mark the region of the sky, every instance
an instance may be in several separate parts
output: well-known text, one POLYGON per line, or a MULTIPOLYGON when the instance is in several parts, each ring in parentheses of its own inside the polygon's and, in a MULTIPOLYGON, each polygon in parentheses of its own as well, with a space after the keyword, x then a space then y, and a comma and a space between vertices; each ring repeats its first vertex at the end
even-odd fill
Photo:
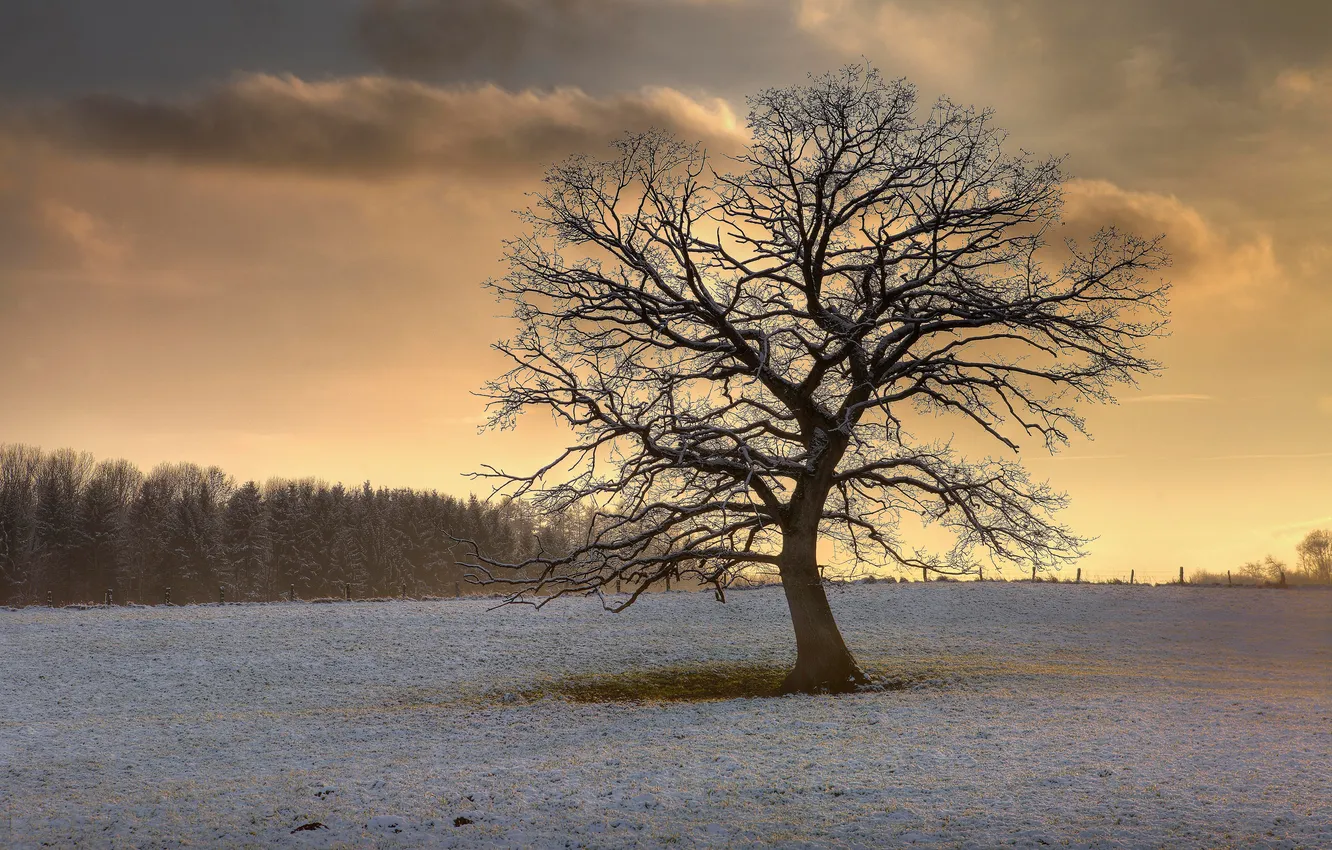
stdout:
POLYGON ((510 327, 481 281, 500 272, 501 241, 522 231, 516 214, 548 165, 575 152, 599 153, 622 131, 662 126, 720 152, 744 144, 745 96, 861 60, 918 85, 923 106, 939 96, 992 109, 1012 148, 1066 156, 1066 226, 1074 232, 1106 222, 1165 237, 1174 261, 1171 335, 1151 348, 1166 371, 1120 393, 1120 404, 1086 409, 1094 441, 1078 440, 1057 456, 1023 452, 1027 468, 1073 498, 1064 520, 1095 541, 1082 567, 1088 577, 1173 577, 1179 568, 1225 570, 1270 553, 1289 560, 1305 532, 1332 525, 1332 33, 1332 5, 1320 0, 1010 0, 195 0, 0 0, 0 441, 72 447, 149 466, 168 460, 220 465, 241 480, 306 476, 465 493, 479 488, 462 474, 488 463, 517 471, 551 458, 562 437, 548 421, 529 416, 516 431, 478 434, 484 406, 472 393, 505 367, 490 348, 510 327))

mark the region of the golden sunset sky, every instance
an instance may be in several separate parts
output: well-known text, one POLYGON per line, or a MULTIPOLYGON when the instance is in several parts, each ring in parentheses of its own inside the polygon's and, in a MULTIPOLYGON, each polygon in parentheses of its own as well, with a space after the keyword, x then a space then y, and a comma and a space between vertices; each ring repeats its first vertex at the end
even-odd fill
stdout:
POLYGON ((1289 560, 1300 536, 1332 523, 1332 7, 1324 0, 1044 0, 925 2, 858 0, 117 0, 4 0, 0 19, 0 441, 72 447, 142 465, 181 460, 220 465, 240 479, 309 476, 465 494, 476 487, 461 475, 485 462, 516 470, 547 459, 561 437, 548 422, 529 417, 516 432, 478 435, 484 409, 471 392, 503 368, 490 347, 508 328, 480 281, 497 272, 502 239, 521 230, 514 213, 550 162, 578 150, 598 154, 620 131, 662 125, 722 153, 744 143, 745 95, 866 58, 887 75, 918 84, 924 105, 940 95, 993 109, 1013 148, 1067 156, 1067 233, 1078 235, 1106 222, 1166 236, 1173 260, 1172 336, 1152 348, 1166 372, 1122 393, 1120 405, 1086 410, 1095 442, 1077 441, 1060 455, 1024 454, 1029 470, 1073 496, 1064 520, 1095 541, 1084 575, 1166 578, 1182 567, 1226 570, 1269 553, 1289 560))

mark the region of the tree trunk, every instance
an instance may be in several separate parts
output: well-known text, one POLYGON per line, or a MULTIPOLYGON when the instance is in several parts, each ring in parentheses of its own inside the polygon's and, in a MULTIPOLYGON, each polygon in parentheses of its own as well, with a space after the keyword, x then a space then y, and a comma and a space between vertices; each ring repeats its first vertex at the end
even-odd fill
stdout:
POLYGON ((782 693, 847 692, 869 682, 846 646, 833 616, 818 570, 816 556, 817 535, 809 532, 788 532, 784 541, 779 568, 796 638, 797 650, 797 664, 782 683, 782 693))

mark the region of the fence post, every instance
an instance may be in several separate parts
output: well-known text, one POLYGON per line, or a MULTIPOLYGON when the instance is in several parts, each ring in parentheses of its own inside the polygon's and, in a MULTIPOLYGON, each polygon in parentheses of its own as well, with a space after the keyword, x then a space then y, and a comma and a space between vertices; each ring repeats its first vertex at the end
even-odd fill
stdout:
POLYGON ((166 586, 164 590, 164 605, 171 605, 171 590, 170 586, 166 586))
POLYGON ((350 601, 351 597, 351 586, 349 582, 344 584, 344 597, 345 601, 350 601))
POLYGON ((219 605, 225 604, 225 597, 224 586, 219 585, 219 605))
POLYGON ((1132 585, 1134 584, 1134 579, 1135 571, 1131 569, 1130 576, 1130 580, 1129 584, 1132 585))
POLYGON ((46 593, 46 605, 48 608, 53 607, 53 596, 52 592, 48 590, 46 593))
POLYGON ((667 575, 665 579, 665 590, 670 592, 670 575, 667 575))
POLYGON ((1031 581, 1035 583, 1037 576, 1037 569, 1035 565, 1033 565, 1032 570, 1032 574, 1031 581))
POLYGON ((983 564, 978 564, 978 581, 984 581, 983 568, 983 564))
POLYGON ((1075 583, 1080 583, 1081 573, 1081 568, 1079 567, 1076 574, 1075 583))
POLYGON ((113 592, 111 588, 106 589, 106 605, 110 607, 113 603, 113 592))
POLYGON ((1232 575, 1230 569, 1227 572, 1227 587, 1233 587, 1232 575))
POLYGON ((461 597, 460 581, 455 580, 454 583, 455 597, 461 597))
POLYGON ((290 585, 289 594, 289 601, 295 601, 296 597, 294 583, 290 585))
POLYGON ((1179 569, 1179 582, 1182 586, 1185 582, 1184 577, 1184 567, 1181 566, 1179 569))
POLYGON ((407 595, 407 590, 406 585, 404 582, 401 586, 401 599, 405 599, 407 595))

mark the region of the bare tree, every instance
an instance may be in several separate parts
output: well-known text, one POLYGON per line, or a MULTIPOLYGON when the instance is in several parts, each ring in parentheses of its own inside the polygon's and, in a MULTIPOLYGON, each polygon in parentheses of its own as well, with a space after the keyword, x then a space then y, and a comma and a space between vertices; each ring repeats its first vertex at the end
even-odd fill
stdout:
POLYGON ((43 455, 37 448, 20 444, 0 444, 0 599, 27 597, 32 591, 36 528, 37 482, 43 465, 43 455))
POLYGON ((78 551, 83 582, 70 588, 77 598, 99 598, 101 591, 116 584, 121 551, 130 508, 136 498, 143 479, 141 471, 126 459, 101 461, 94 466, 82 495, 80 539, 78 551))
POLYGON ((94 458, 90 453, 61 448, 46 454, 38 470, 35 484, 37 498, 35 518, 36 542, 42 565, 42 581, 45 589, 61 586, 72 588, 87 586, 86 576, 80 573, 77 554, 81 541, 83 495, 94 466, 94 458))
POLYGON ((1332 583, 1332 532, 1324 530, 1313 530, 1296 546, 1302 570, 1310 579, 1320 583, 1332 583))
POLYGON ((226 567, 226 578, 233 588, 234 598, 241 600, 274 598, 276 589, 272 579, 273 549, 268 516, 258 484, 248 481, 231 493, 223 511, 224 541, 224 559, 226 567))
POLYGON ((1276 559, 1268 554, 1262 561, 1250 561, 1240 567, 1239 572, 1242 578, 1254 583, 1271 583, 1284 582, 1286 566, 1285 562, 1276 559))
POLYGON ((517 334, 496 348, 513 362, 511 370, 486 386, 493 428, 509 428, 526 409, 547 409, 576 435, 572 445, 530 476, 484 468, 497 492, 528 498, 549 513, 594 503, 599 519, 574 549, 509 564, 476 552, 479 581, 513 581, 511 601, 539 604, 566 593, 596 593, 613 583, 628 583, 633 593, 604 603, 622 609, 651 587, 684 575, 719 586, 754 564, 779 572, 795 630, 797 657, 786 690, 845 690, 865 681, 832 616, 815 550, 822 535, 854 559, 954 574, 971 572, 981 557, 1046 569, 1079 555, 1082 541, 1050 518, 1065 497, 1031 480, 1014 461, 960 458, 946 441, 917 438, 909 428, 942 413, 960 417, 1013 453, 1032 438, 1053 451, 1084 426, 1072 403, 1109 399, 1112 388, 1156 368, 1141 349, 1164 325, 1165 284, 1145 278, 1167 262, 1159 243, 1105 229, 1052 265, 1046 235, 1059 218, 1062 176, 1059 161, 1007 154, 989 113, 940 101, 920 120, 914 87, 854 65, 801 86, 769 90, 751 99, 749 147, 720 172, 701 149, 656 132, 625 137, 607 162, 578 156, 553 168, 524 218, 527 232, 506 243, 507 275, 488 284, 514 307, 517 334), (952 531, 956 545, 940 555, 905 548, 896 527, 905 512, 952 531))

